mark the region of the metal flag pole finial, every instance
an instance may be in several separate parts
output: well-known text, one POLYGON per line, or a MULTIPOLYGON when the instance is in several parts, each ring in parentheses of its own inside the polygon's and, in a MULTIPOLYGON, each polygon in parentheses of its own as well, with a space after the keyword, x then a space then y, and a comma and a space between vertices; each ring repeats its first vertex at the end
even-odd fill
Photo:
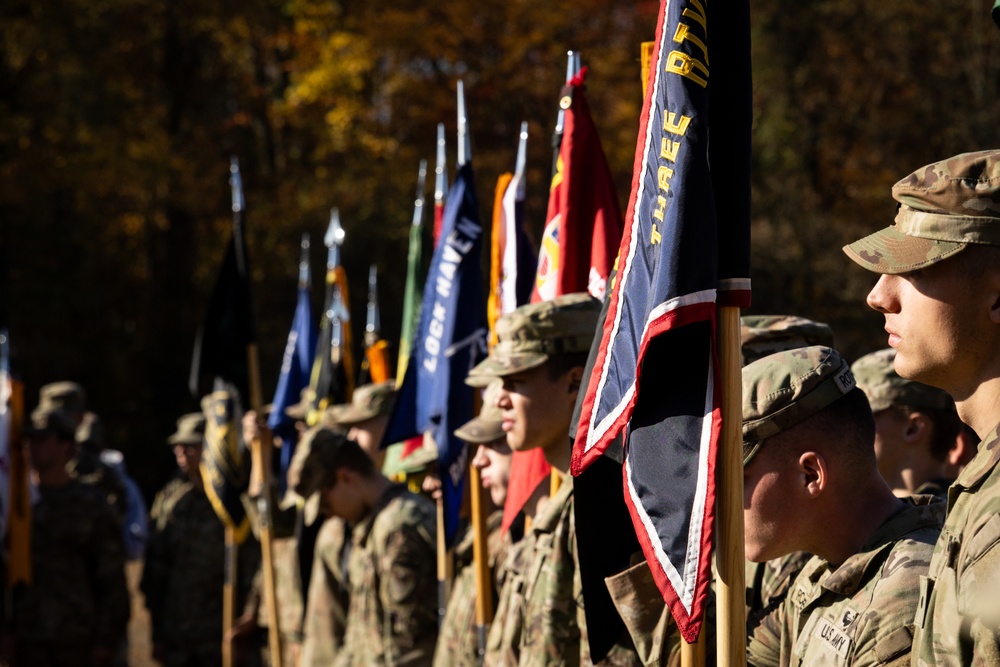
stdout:
POLYGON ((380 332, 380 316, 378 300, 378 285, 376 264, 370 266, 368 281, 368 299, 365 330, 366 340, 366 344, 371 345, 377 340, 380 332), (372 342, 368 342, 369 337, 372 342))
POLYGON ((326 233, 324 237, 324 243, 328 249, 328 255, 327 266, 328 270, 332 269, 340 265, 340 248, 343 243, 346 234, 340 222, 339 211, 337 207, 332 207, 331 211, 329 225, 326 233))
POLYGON ((422 159, 419 164, 418 175, 418 181, 414 206, 414 211, 412 221, 412 226, 418 227, 422 225, 422 219, 425 195, 427 168, 427 163, 426 159, 422 159))
POLYGON ((241 174, 238 157, 232 156, 230 166, 230 182, 232 194, 232 211, 235 213, 240 213, 245 209, 245 204, 241 174))
POLYGON ((520 128, 518 150, 517 152, 515 174, 519 175, 523 174, 526 163, 526 148, 528 136, 528 121, 523 121, 520 128))
POLYGON ((437 150, 435 172, 435 189, 434 198, 436 203, 443 202, 447 194, 447 169, 445 123, 439 123, 437 126, 437 150))
POLYGON ((306 232, 302 234, 301 244, 299 270, 299 283, 300 287, 309 287, 311 284, 311 271, 309 258, 310 248, 310 234, 306 232))
POLYGON ((458 138, 458 154, 457 163, 460 167, 466 164, 471 158, 471 147, 467 125, 467 119, 464 88, 464 84, 462 80, 457 81, 457 116, 458 138))
MULTIPOLYGON (((568 82, 576 74, 575 69, 578 61, 577 60, 576 51, 570 50, 567 53, 567 64, 565 81, 568 82)), ((564 129, 565 110, 560 106, 557 116, 555 134, 561 137, 564 129)))

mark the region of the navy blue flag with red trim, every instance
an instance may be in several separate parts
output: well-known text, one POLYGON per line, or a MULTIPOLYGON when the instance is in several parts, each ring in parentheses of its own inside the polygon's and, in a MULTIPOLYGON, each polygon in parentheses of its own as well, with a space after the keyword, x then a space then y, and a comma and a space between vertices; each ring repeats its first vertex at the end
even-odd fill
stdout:
POLYGON ((720 5, 694 0, 662 0, 648 88, 640 123, 631 196, 620 252, 620 264, 604 326, 602 340, 581 413, 571 468, 576 476, 599 457, 618 434, 625 430, 624 493, 636 533, 655 579, 685 639, 694 642, 700 629, 710 580, 714 514, 716 449, 721 430, 719 376, 715 343, 716 307, 749 305, 749 164, 751 101, 748 4, 720 5))

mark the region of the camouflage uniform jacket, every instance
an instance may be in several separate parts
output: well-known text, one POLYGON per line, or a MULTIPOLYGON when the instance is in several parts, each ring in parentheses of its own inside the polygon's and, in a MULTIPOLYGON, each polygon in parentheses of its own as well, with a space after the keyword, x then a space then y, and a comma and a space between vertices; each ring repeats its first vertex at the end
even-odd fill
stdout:
POLYGON ((345 640, 334 664, 339 667, 385 665, 430 665, 437 636, 436 513, 433 504, 425 498, 409 492, 403 485, 392 485, 386 491, 375 508, 352 530, 348 572, 351 593, 345 640))
MULTIPOLYGON (((153 641, 166 647, 168 652, 175 648, 185 651, 192 650, 197 645, 221 646, 225 543, 224 528, 205 493, 186 479, 170 482, 154 502, 151 533, 141 585, 151 617, 153 641)), ((238 549, 237 598, 244 598, 259 563, 260 551, 255 541, 248 537, 238 549)))
MULTIPOLYGON (((434 667, 447 667, 451 665, 466 665, 471 667, 479 665, 476 613, 477 597, 473 547, 475 535, 471 525, 455 549, 456 572, 446 610, 440 629, 434 657, 434 667)), ((503 511, 496 511, 487 519, 489 564, 495 571, 498 552, 502 541, 500 529, 503 511)), ((497 601, 495 578, 491 587, 494 607, 497 601)))
POLYGON ((346 562, 349 551, 347 539, 349 528, 343 520, 335 517, 325 520, 317 535, 312 570, 306 602, 303 648, 300 663, 301 667, 322 667, 331 664, 344 641, 349 601, 346 562))
MULTIPOLYGON (((583 604, 582 589, 576 550, 573 480, 567 476, 558 491, 535 518, 530 531, 509 558, 496 615, 487 643, 486 665, 519 665, 526 666, 591 665, 583 604)), ((639 664, 634 649, 616 646, 607 657, 604 664, 639 664)))
POLYGON ((793 581, 811 558, 811 554, 804 552, 794 552, 785 556, 762 563, 746 562, 745 575, 747 614, 748 624, 752 627, 765 615, 782 603, 793 581))
POLYGON ((809 667, 833 665, 872 666, 907 664, 911 647, 913 618, 918 602, 920 577, 926 573, 944 514, 944 504, 930 496, 906 498, 907 507, 887 520, 860 550, 835 569, 820 557, 813 557, 793 583, 788 596, 781 606, 762 620, 750 637, 747 653, 749 665, 758 667, 784 665, 809 667))
POLYGON ((40 499, 32 509, 31 556, 34 584, 15 589, 14 606, 14 626, 18 644, 48 646, 54 650, 77 649, 85 653, 94 646, 116 650, 124 639, 130 608, 125 575, 124 549, 120 524, 99 489, 72 480, 68 485, 60 487, 39 487, 40 499))
POLYGON ((101 490, 108 504, 112 506, 120 521, 124 520, 127 510, 127 491, 124 483, 116 470, 102 461, 100 457, 100 453, 86 446, 80 446, 76 456, 66 467, 73 477, 86 484, 92 485, 101 490))
POLYGON ((935 547, 928 576, 920 579, 921 606, 917 612, 912 664, 920 667, 934 665, 944 667, 956 665, 1000 666, 1000 425, 979 446, 978 454, 963 471, 948 491, 948 511, 943 530, 935 547))

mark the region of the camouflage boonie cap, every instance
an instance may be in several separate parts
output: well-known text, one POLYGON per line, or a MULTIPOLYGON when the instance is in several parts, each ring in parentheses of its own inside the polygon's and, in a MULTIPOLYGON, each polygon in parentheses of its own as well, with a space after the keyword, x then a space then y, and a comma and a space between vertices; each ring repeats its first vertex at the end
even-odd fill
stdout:
POLYGON ((489 357, 471 370, 467 383, 476 382, 476 378, 504 377, 540 366, 553 356, 589 351, 594 337, 601 304, 598 300, 585 293, 575 293, 558 297, 552 300, 522 306, 497 320, 495 330, 498 342, 491 351, 489 357))
POLYGON ((1000 246, 1000 149, 963 154, 923 167, 895 184, 891 194, 900 204, 894 225, 863 238, 842 248, 846 254, 865 269, 882 274, 901 274, 923 268, 957 254, 971 244, 1000 246))
POLYGON ((177 419, 177 425, 175 433, 168 437, 167 443, 171 445, 184 444, 196 445, 203 444, 206 428, 206 418, 203 412, 196 412, 183 415, 177 419))
POLYGON ((102 447, 105 441, 105 431, 101 420, 98 415, 89 411, 85 413, 80 424, 75 431, 75 439, 80 445, 98 449, 102 447))
POLYGON ((388 414, 391 408, 393 399, 396 393, 395 380, 389 380, 381 383, 364 385, 354 390, 351 403, 332 406, 329 410, 329 419, 342 426, 349 426, 382 415, 388 414))
POLYGON ((30 414, 30 423, 24 429, 23 435, 28 438, 45 436, 52 434, 63 440, 75 441, 76 425, 74 420, 64 409, 50 405, 40 405, 30 414))
POLYGON ((780 351, 818 345, 834 347, 834 334, 829 325, 802 317, 787 315, 751 315, 741 317, 741 346, 742 362, 744 366, 756 360, 780 351))
POLYGON ((823 346, 810 346, 776 353, 747 365, 742 372, 743 400, 742 430, 744 466, 748 464, 766 438, 771 437, 819 412, 836 401, 857 385, 848 364, 834 349, 823 346))
POLYGON ((72 412, 85 410, 86 402, 86 393, 80 384, 70 381, 61 381, 44 385, 40 390, 39 407, 53 407, 72 412))
POLYGON ((286 407, 284 411, 287 416, 298 421, 303 421, 305 420, 312 405, 314 394, 313 389, 306 387, 300 391, 300 401, 293 405, 286 407))
POLYGON ((346 440, 345 436, 325 428, 314 428, 307 432, 297 446, 287 472, 287 491, 279 506, 284 510, 303 503, 304 519, 307 525, 311 525, 318 515, 319 505, 319 491, 328 474, 335 468, 339 452, 346 440))
POLYGON ((955 410, 954 402, 950 395, 941 389, 903 378, 894 371, 895 350, 890 348, 870 353, 856 360, 852 366, 852 370, 858 385, 867 395, 874 413, 896 405, 903 405, 915 408, 955 410))
POLYGON ((506 436, 502 428, 502 410, 496 405, 502 386, 502 380, 493 380, 483 393, 482 408, 479 415, 455 430, 454 435, 467 443, 475 445, 492 442, 506 436))

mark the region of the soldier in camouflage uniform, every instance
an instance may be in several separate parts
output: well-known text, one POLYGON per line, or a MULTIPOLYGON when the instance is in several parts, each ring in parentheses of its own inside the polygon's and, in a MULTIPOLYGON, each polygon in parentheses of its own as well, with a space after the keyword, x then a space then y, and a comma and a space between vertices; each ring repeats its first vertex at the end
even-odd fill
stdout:
POLYGON ((966 466, 948 491, 948 515, 933 556, 929 575, 920 581, 921 604, 916 615, 913 665, 1000 665, 1000 435, 997 399, 1000 376, 1000 249, 1000 151, 991 150, 960 155, 919 169, 893 186, 892 195, 900 203, 894 225, 845 247, 845 252, 864 268, 882 275, 866 299, 871 307, 884 314, 889 346, 897 351, 893 366, 900 376, 944 389, 955 399, 959 417, 983 438, 976 457, 966 466))
MULTIPOLYGON (((634 558, 637 562, 631 567, 608 578, 606 582, 613 601, 627 627, 644 664, 679 664, 680 644, 675 625, 640 551, 634 558)), ((828 325, 801 317, 785 315, 753 315, 741 317, 741 352, 743 366, 777 352, 816 345, 833 346, 833 332, 828 325)), ((797 551, 765 562, 746 561, 745 577, 748 627, 752 629, 761 618, 782 603, 792 582, 812 556, 805 551, 797 551)), ((715 642, 710 636, 707 645, 710 665, 715 642)), ((713 626, 710 619, 705 628, 711 634, 713 626)), ((714 612, 714 605, 708 604, 709 616, 714 612)))
POLYGON ((29 439, 32 466, 38 480, 39 501, 32 508, 31 548, 32 583, 14 588, 13 611, 16 664, 34 667, 53 667, 69 666, 109 667, 124 639, 129 613, 129 600, 125 576, 124 551, 120 523, 98 490, 71 477, 66 466, 73 456, 75 424, 66 412, 47 405, 33 412, 25 436, 29 439))
MULTIPOLYGON (((741 317, 741 353, 743 366, 776 352, 816 345, 834 346, 834 336, 832 330, 827 324, 796 316, 778 315, 754 315, 741 317)), ((745 579, 748 623, 753 626, 761 615, 783 601, 792 582, 811 557, 808 552, 798 551, 763 563, 755 563, 746 559, 745 579)))
MULTIPOLYGON (((470 463, 480 470, 482 486, 488 493, 488 498, 483 498, 484 506, 494 508, 486 520, 488 554, 490 570, 497 573, 497 560, 503 558, 502 547, 509 543, 501 539, 502 508, 505 502, 512 454, 502 427, 502 412, 495 406, 502 383, 495 381, 484 391, 482 408, 479 415, 455 431, 455 435, 477 450, 470 463)), ((475 569, 473 565, 473 542, 476 534, 470 527, 454 549, 456 570, 435 650, 434 665, 438 667, 457 665, 476 666, 480 664, 479 643, 476 614, 477 596, 475 569)), ((496 581, 492 578, 490 590, 494 609, 497 601, 496 581)))
POLYGON ((902 378, 894 371, 893 364, 896 353, 894 349, 883 349, 861 357, 851 367, 859 387, 868 397, 876 422, 875 453, 880 473, 898 497, 913 495, 934 495, 944 499, 953 480, 944 477, 949 452, 955 447, 961 426, 952 398, 943 390, 902 378))
MULTIPOLYGON (((343 646, 350 598, 347 564, 351 549, 351 528, 341 517, 325 515, 316 538, 303 623, 303 642, 300 667, 317 667, 329 665, 343 646)), ((362 385, 354 391, 351 403, 331 406, 322 415, 320 424, 335 431, 346 430, 354 438, 377 467, 381 467, 384 453, 379 447, 395 392, 394 380, 381 383, 362 385)), ((306 499, 294 492, 302 473, 302 467, 309 454, 309 439, 303 438, 296 451, 295 459, 289 469, 289 493, 282 505, 303 504, 306 525, 312 525, 319 513, 319 494, 317 489, 306 499)))
MULTIPOLYGON (((204 491, 200 465, 206 420, 202 413, 191 413, 178 418, 177 431, 167 439, 174 451, 182 476, 170 482, 156 497, 151 514, 152 527, 141 586, 150 613, 155 657, 167 667, 214 667, 221 663, 224 563, 224 528, 204 491)), ((238 547, 237 598, 245 598, 261 554, 255 542, 248 538, 238 547)))
POLYGON ((82 386, 77 383, 68 381, 60 381, 44 385, 39 392, 39 408, 50 409, 60 409, 67 413, 75 424, 77 445, 75 455, 68 465, 71 475, 85 483, 97 486, 105 493, 107 502, 113 506, 120 520, 124 521, 127 512, 126 501, 127 494, 125 486, 115 470, 100 460, 100 448, 90 435, 92 430, 87 423, 86 394, 82 386))
POLYGON ((293 486, 294 492, 305 499, 318 493, 320 510, 324 515, 339 517, 353 527, 350 536, 351 547, 347 565, 350 594, 345 639, 332 664, 339 666, 367 665, 430 665, 437 632, 435 603, 436 525, 433 505, 427 500, 386 479, 356 442, 325 428, 319 428, 310 432, 302 444, 309 448, 293 486))
MULTIPOLYGON (((498 340, 489 357, 470 372, 470 377, 500 377, 504 382, 496 404, 501 410, 508 444, 514 452, 540 448, 555 472, 564 475, 559 490, 535 516, 530 530, 507 562, 496 615, 487 642, 486 665, 518 665, 591 664, 576 549, 573 480, 568 474, 571 452, 568 431, 601 304, 587 294, 569 294, 543 303, 524 305, 496 322, 498 340)), ((633 649, 618 646, 607 658, 614 664, 630 664, 638 661, 633 649)))
POLYGON ((848 364, 830 347, 814 346, 773 354, 743 367, 744 514, 746 555, 751 560, 764 561, 794 550, 805 550, 815 554, 795 580, 782 604, 762 619, 750 636, 747 653, 749 665, 903 665, 909 658, 912 621, 918 602, 918 581, 928 570, 932 550, 943 520, 944 504, 929 495, 898 500, 878 473, 873 452, 874 422, 865 394, 857 388, 848 364))

